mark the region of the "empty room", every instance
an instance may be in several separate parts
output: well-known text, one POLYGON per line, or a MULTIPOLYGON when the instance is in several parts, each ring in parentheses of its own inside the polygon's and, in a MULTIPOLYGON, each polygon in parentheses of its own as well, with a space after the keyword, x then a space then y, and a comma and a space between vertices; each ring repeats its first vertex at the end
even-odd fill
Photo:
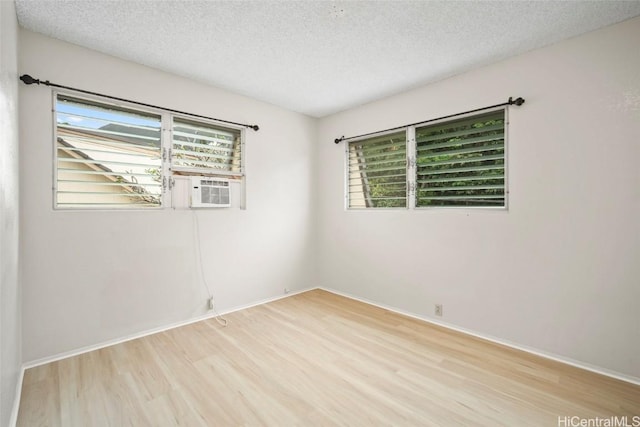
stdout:
POLYGON ((640 426, 640 1, 319 1, 1 0, 0 5, 0 378, 0 426, 640 426))

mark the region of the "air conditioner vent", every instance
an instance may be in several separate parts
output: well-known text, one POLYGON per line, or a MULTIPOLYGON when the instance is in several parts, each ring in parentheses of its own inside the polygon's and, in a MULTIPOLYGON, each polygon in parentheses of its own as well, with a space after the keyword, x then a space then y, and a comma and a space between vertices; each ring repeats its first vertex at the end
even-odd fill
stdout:
POLYGON ((206 208, 231 207, 230 186, 229 180, 224 178, 217 178, 195 176, 191 178, 191 208, 206 208))

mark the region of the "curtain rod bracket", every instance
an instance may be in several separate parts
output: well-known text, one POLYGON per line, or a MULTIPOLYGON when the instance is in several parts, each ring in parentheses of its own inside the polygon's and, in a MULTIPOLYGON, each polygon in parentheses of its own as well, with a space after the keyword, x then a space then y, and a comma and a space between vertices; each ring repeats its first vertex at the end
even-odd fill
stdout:
POLYGON ((204 116, 172 109, 165 108, 154 105, 125 99, 80 89, 51 83, 47 80, 43 81, 34 78, 27 74, 23 74, 18 78, 26 85, 36 84, 38 85, 42 84, 48 86, 71 90, 92 95, 95 95, 107 98, 131 103, 147 107, 155 108, 175 113, 185 114, 190 116, 212 120, 219 122, 242 126, 253 129, 255 131, 259 131, 259 125, 251 125, 204 116))

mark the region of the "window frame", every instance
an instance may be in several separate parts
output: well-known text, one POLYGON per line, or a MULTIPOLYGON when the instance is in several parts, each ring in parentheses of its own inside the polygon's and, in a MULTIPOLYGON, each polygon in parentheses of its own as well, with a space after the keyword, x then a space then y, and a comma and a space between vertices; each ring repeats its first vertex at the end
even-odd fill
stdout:
POLYGON ((215 121, 210 119, 189 116, 188 114, 176 113, 153 107, 141 106, 136 104, 75 91, 68 89, 52 89, 52 132, 53 136, 52 145, 52 207, 54 211, 113 211, 117 212, 146 211, 160 211, 173 208, 172 198, 176 176, 186 177, 193 176, 201 176, 220 177, 241 183, 240 208, 244 210, 246 199, 245 189, 246 181, 246 168, 245 143, 246 131, 244 127, 215 121), (159 116, 160 122, 160 130, 161 194, 159 206, 150 206, 144 207, 133 204, 120 207, 94 205, 78 206, 58 206, 58 130, 57 119, 58 113, 57 104, 59 95, 66 97, 112 106, 126 110, 159 116), (240 143, 238 148, 240 156, 241 171, 232 173, 217 170, 205 171, 172 170, 172 153, 174 118, 224 130, 232 130, 239 133, 240 143))
POLYGON ((446 209, 460 210, 509 211, 509 109, 507 105, 484 110, 460 115, 453 118, 445 118, 431 122, 417 124, 378 133, 368 136, 346 141, 344 155, 344 210, 349 211, 377 211, 400 210, 432 211, 446 209), (416 129, 441 124, 492 113, 492 112, 503 111, 504 117, 504 205, 495 206, 418 206, 417 180, 418 179, 416 129), (349 151, 350 143, 356 142, 379 136, 401 132, 403 128, 406 133, 406 156, 407 200, 406 207, 350 207, 349 192, 349 151))

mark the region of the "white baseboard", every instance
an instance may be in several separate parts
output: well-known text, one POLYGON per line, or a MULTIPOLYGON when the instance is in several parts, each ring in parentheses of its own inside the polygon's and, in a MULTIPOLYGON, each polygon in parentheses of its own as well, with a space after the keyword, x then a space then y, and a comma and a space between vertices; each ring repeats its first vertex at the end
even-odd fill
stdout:
POLYGON ((187 325, 219 316, 221 316, 252 307, 264 304, 285 298, 317 288, 318 287, 311 287, 300 290, 292 291, 288 293, 250 303, 245 305, 238 306, 221 312, 211 312, 182 321, 176 322, 166 325, 132 334, 124 337, 110 340, 53 355, 23 363, 23 371, 27 369, 75 356, 103 348, 118 344, 187 325))
POLYGON ((14 401, 10 417, 9 423, 9 427, 15 427, 17 423, 17 420, 19 409, 21 397, 22 387, 24 376, 25 368, 26 367, 22 366, 18 375, 16 386, 14 401))
POLYGON ((319 289, 384 309, 393 312, 443 327, 469 335, 535 355, 579 368, 636 385, 640 385, 640 378, 635 377, 597 366, 533 348, 488 335, 423 316, 401 310, 400 309, 382 304, 346 293, 332 289, 323 287, 317 287, 319 289))

